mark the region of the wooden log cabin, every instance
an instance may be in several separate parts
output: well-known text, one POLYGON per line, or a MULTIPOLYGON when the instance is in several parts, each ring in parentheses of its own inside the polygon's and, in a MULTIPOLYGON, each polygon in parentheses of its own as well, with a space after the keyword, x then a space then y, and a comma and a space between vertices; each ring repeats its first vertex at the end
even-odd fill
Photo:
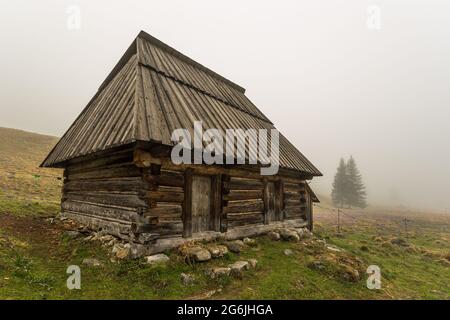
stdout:
POLYGON ((171 160, 170 153, 174 145, 170 134, 177 128, 192 129, 194 121, 201 120, 205 129, 216 128, 222 132, 227 129, 275 129, 272 123, 245 95, 245 89, 228 80, 146 33, 141 31, 82 112, 40 166, 64 168, 64 181, 61 208, 62 215, 80 222, 93 229, 101 229, 120 238, 147 246, 151 252, 159 252, 188 240, 222 238, 231 239, 263 233, 276 228, 305 226, 312 229, 313 217, 312 202, 319 201, 306 182, 321 174, 281 133, 279 140, 279 172, 272 176, 261 176, 260 165, 226 165, 187 164, 175 165, 171 160))

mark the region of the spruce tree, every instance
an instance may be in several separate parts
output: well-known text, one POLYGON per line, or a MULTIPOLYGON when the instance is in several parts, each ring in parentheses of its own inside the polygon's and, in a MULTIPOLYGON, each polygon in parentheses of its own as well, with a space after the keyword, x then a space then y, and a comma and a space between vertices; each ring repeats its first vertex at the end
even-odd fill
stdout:
POLYGON ((348 182, 346 198, 349 207, 353 206, 361 208, 365 208, 367 206, 366 201, 366 193, 364 184, 362 180, 362 177, 358 169, 355 161, 353 157, 351 156, 346 165, 347 179, 348 182))
POLYGON ((332 200, 334 205, 342 208, 347 201, 348 179, 346 167, 346 164, 343 158, 341 158, 340 163, 334 178, 332 194, 332 200))

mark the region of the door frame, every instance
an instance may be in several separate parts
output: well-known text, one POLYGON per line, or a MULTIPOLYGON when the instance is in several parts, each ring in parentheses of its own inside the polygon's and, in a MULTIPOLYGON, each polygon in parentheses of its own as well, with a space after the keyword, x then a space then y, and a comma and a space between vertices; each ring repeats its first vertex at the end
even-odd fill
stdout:
POLYGON ((209 227, 207 231, 220 231, 221 227, 222 201, 222 174, 210 174, 193 172, 192 168, 186 168, 185 173, 184 198, 182 214, 183 228, 183 238, 192 237, 192 216, 193 176, 206 176, 211 178, 210 212, 209 227))

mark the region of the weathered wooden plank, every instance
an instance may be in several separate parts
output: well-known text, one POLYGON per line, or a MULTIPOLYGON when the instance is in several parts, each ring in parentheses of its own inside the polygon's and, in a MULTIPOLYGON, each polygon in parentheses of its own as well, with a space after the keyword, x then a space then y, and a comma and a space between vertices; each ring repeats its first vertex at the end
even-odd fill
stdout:
POLYGON ((238 214, 232 215, 234 214, 229 214, 228 217, 228 223, 230 228, 240 226, 258 224, 263 224, 264 222, 264 213, 262 212, 253 212, 255 213, 238 214))
POLYGON ((68 173, 74 174, 81 171, 82 172, 91 169, 105 167, 113 165, 119 165, 125 163, 131 163, 133 160, 133 153, 131 149, 123 151, 105 155, 102 157, 95 159, 86 160, 81 162, 76 163, 72 163, 67 167, 68 173))
POLYGON ((299 193, 295 192, 290 192, 285 190, 284 194, 283 195, 285 200, 291 200, 300 199, 301 195, 299 193))
POLYGON ((143 215, 146 216, 156 216, 161 217, 170 216, 177 217, 177 216, 181 218, 182 212, 182 205, 174 205, 172 206, 165 206, 153 208, 151 208, 145 211, 143 215))
POLYGON ((106 193, 90 192, 86 193, 78 192, 67 192, 63 194, 63 201, 68 200, 74 200, 78 201, 94 203, 106 205, 110 205, 126 207, 134 208, 143 207, 148 207, 147 203, 137 194, 118 194, 106 193))
POLYGON ((305 189, 305 184, 303 183, 298 183, 292 184, 294 183, 285 183, 285 190, 288 191, 295 192, 299 192, 305 189))
POLYGON ((241 200, 260 199, 264 196, 262 190, 240 190, 238 191, 231 191, 230 193, 223 196, 224 199, 230 201, 241 200))
POLYGON ((243 201, 229 202, 227 207, 225 207, 222 209, 228 213, 241 213, 259 211, 263 212, 264 210, 264 204, 263 200, 252 200, 250 201, 243 201))
POLYGON ((183 237, 190 237, 192 234, 192 169, 189 168, 185 170, 185 179, 184 192, 183 215, 183 237))
POLYGON ((261 190, 263 189, 263 185, 261 181, 255 180, 232 180, 232 181, 224 183, 224 188, 228 190, 261 190))
POLYGON ((300 216, 303 213, 301 207, 286 207, 284 210, 284 211, 286 218, 291 218, 300 216))
POLYGON ((217 175, 212 177, 212 194, 211 198, 212 210, 212 216, 210 222, 210 229, 216 231, 220 231, 220 218, 222 214, 222 175, 217 175))
POLYGON ((108 217, 117 219, 121 220, 130 221, 137 216, 137 214, 134 208, 129 208, 113 207, 105 205, 101 205, 93 203, 77 201, 70 200, 66 200, 61 203, 61 207, 63 211, 68 211, 84 213, 94 215, 101 217, 108 217))
POLYGON ((263 215, 264 215, 263 211, 254 211, 256 212, 240 213, 232 213, 228 214, 228 217, 229 221, 244 220, 248 221, 259 220, 262 222, 263 220, 263 215))
POLYGON ((178 173, 170 173, 162 171, 160 176, 157 176, 148 174, 144 174, 144 176, 145 180, 152 184, 166 186, 180 187, 184 187, 184 177, 182 174, 178 173))
POLYGON ((121 166, 102 167, 101 169, 90 169, 89 171, 74 173, 75 174, 68 173, 68 179, 72 180, 101 179, 123 177, 136 177, 141 176, 141 170, 133 165, 123 165, 121 166))
MULTIPOLYGON (((226 211, 222 209, 221 211, 220 220, 220 231, 223 232, 227 232, 228 228, 228 222, 227 213, 226 211)), ((221 174, 222 185, 223 187, 223 184, 230 181, 230 176, 225 174, 221 174)), ((224 189, 222 186, 222 194, 221 198, 222 198, 221 202, 222 208, 226 207, 228 205, 228 201, 223 199, 224 197, 224 189)))
POLYGON ((146 193, 149 200, 157 201, 170 202, 182 203, 184 200, 184 193, 182 192, 161 191, 160 191, 150 191, 146 193))
POLYGON ((63 190, 64 192, 75 191, 141 191, 144 187, 144 183, 140 177, 133 177, 131 178, 124 178, 88 180, 70 180, 64 183, 63 190))
POLYGON ((284 201, 285 207, 285 208, 292 207, 300 207, 302 204, 300 200, 301 199, 288 199, 284 201))
POLYGON ((152 230, 151 232, 157 233, 162 237, 173 236, 177 236, 182 235, 183 231, 183 222, 179 221, 180 222, 174 222, 170 221, 172 222, 162 223, 160 222, 158 225, 151 229, 152 230))
POLYGON ((276 204, 276 213, 279 221, 284 219, 284 210, 285 206, 284 199, 284 182, 283 180, 279 180, 276 184, 277 203, 276 204))

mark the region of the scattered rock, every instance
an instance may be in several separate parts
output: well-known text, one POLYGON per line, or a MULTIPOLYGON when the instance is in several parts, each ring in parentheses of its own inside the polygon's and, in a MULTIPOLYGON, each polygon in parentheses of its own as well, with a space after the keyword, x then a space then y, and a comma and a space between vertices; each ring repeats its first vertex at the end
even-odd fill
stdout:
POLYGON ((248 270, 249 268, 249 263, 246 261, 238 261, 234 263, 228 266, 231 270, 231 274, 240 277, 242 276, 244 270, 248 270))
POLYGON ((97 240, 101 241, 103 243, 107 243, 115 239, 115 237, 111 235, 105 235, 98 237, 98 239, 97 240))
POLYGON ((163 254, 154 254, 156 255, 147 256, 146 259, 146 263, 151 265, 165 263, 169 261, 170 259, 167 255, 163 254))
POLYGON ((344 250, 340 248, 339 248, 336 246, 330 245, 326 245, 326 248, 331 251, 336 252, 341 252, 344 250))
POLYGON ((306 228, 297 228, 299 229, 295 229, 295 230, 297 233, 300 239, 306 239, 311 237, 312 235, 312 233, 306 228))
POLYGON ((116 243, 113 247, 112 249, 112 253, 116 256, 115 257, 121 260, 129 258, 131 255, 131 245, 129 244, 116 243))
POLYGON ((112 247, 119 241, 116 239, 114 239, 112 240, 106 244, 108 245, 106 246, 112 247))
POLYGON ((210 273, 211 278, 215 279, 216 278, 224 277, 225 276, 229 276, 231 272, 231 268, 227 267, 215 267, 217 268, 213 268, 210 273))
POLYGON ((83 235, 80 232, 76 231, 69 230, 71 231, 66 231, 64 232, 64 236, 70 239, 75 239, 80 237, 83 235))
POLYGON ((148 247, 144 245, 140 244, 132 243, 130 246, 130 257, 134 259, 137 258, 145 256, 149 254, 148 247))
POLYGON ((228 249, 226 246, 222 245, 209 245, 207 248, 209 251, 212 257, 215 258, 221 257, 227 254, 228 253, 228 249))
POLYGON ((243 241, 239 240, 234 240, 236 241, 231 241, 226 243, 227 248, 232 252, 237 253, 238 253, 242 252, 245 248, 246 246, 243 241))
POLYGON ((293 255, 293 251, 290 249, 285 249, 284 252, 285 255, 288 256, 293 255))
POLYGON ((248 262, 251 268, 255 268, 257 266, 258 262, 256 259, 249 259, 248 262))
POLYGON ((243 239, 243 243, 246 245, 251 246, 256 246, 256 241, 253 239, 247 237, 243 239))
POLYGON ((280 240, 280 238, 281 238, 279 233, 272 231, 270 231, 267 235, 271 240, 276 241, 280 240))
POLYGON ((393 244, 399 246, 408 246, 410 245, 406 242, 407 241, 401 238, 395 238, 391 240, 391 244, 393 244))
POLYGON ((192 247, 187 247, 183 249, 183 253, 187 258, 197 262, 202 262, 207 261, 211 259, 211 255, 209 251, 199 246, 196 246, 192 247))
POLYGON ((369 249, 366 245, 362 245, 360 248, 361 251, 368 252, 369 250, 369 249))
POLYGON ((287 229, 281 229, 280 231, 280 235, 283 240, 288 241, 299 241, 300 239, 299 235, 298 234, 295 230, 287 229))
POLYGON ((316 260, 311 262, 307 265, 310 269, 317 270, 324 270, 326 268, 325 264, 321 261, 316 260))
POLYGON ((84 264, 86 265, 95 267, 103 265, 101 264, 103 263, 98 260, 94 258, 85 258, 84 260, 83 258, 82 264, 84 264))
POLYGON ((350 282, 357 282, 360 280, 360 276, 359 271, 347 265, 343 265, 342 272, 342 278, 350 282))
POLYGON ((193 284, 195 281, 195 279, 193 275, 184 273, 181 273, 181 279, 183 284, 187 286, 193 284))

